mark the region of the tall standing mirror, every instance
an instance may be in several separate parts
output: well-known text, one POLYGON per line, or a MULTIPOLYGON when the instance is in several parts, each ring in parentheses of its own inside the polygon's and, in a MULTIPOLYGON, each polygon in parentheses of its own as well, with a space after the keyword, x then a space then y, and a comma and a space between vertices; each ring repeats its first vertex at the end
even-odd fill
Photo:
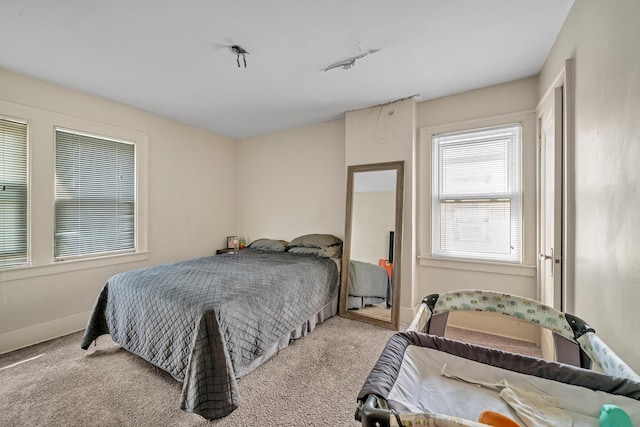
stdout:
POLYGON ((404 161, 348 166, 345 235, 343 251, 340 315, 397 330, 399 322, 400 267, 401 255, 404 179, 404 161))

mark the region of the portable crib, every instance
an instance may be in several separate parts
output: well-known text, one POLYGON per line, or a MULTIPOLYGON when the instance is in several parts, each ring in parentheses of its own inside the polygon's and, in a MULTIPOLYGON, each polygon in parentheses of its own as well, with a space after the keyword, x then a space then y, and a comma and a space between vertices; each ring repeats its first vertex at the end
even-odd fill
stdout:
POLYGON ((524 425, 549 425, 599 426, 599 416, 604 405, 611 405, 627 414, 634 425, 640 426, 640 377, 606 345, 586 323, 577 317, 527 298, 489 291, 461 290, 453 292, 429 295, 424 299, 409 328, 404 332, 397 333, 390 339, 359 393, 355 418, 367 427, 404 426, 481 426, 476 421, 480 413, 486 410, 501 413, 524 425), (457 310, 501 313, 552 330, 557 361, 548 361, 444 338, 448 313, 457 310), (531 409, 541 419, 533 424, 526 411, 531 409), (517 395, 516 403, 506 403, 510 395, 517 395), (546 396, 543 403, 538 402, 539 396, 546 396))

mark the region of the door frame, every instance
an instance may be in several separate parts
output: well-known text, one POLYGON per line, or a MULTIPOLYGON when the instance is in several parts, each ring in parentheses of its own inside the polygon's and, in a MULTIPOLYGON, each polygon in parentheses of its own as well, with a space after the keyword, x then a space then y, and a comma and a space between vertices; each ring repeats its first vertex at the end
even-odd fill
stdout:
POLYGON ((537 227, 539 231, 537 235, 537 276, 540 301, 559 310, 564 310, 564 299, 565 295, 562 275, 563 265, 563 229, 562 225, 563 201, 562 194, 563 180, 562 173, 564 169, 562 152, 564 135, 563 99, 565 86, 561 84, 554 87, 549 96, 544 98, 540 109, 537 115, 537 153, 536 157, 537 169, 537 213, 537 227))
MULTIPOLYGON (((563 109, 562 122, 562 171, 560 187, 561 191, 561 279, 563 292, 561 309, 566 312, 575 313, 575 195, 574 187, 575 183, 574 119, 575 107, 575 63, 574 59, 565 60, 565 65, 550 87, 546 90, 536 108, 536 115, 538 119, 543 111, 543 107, 548 98, 554 94, 556 88, 562 87, 562 105, 563 109)), ((537 251, 536 255, 538 297, 539 301, 542 296, 541 260, 538 256, 543 250, 541 246, 541 205, 540 146, 540 128, 539 124, 536 128, 537 136, 537 153, 536 188, 537 193, 536 202, 536 219, 537 251)))

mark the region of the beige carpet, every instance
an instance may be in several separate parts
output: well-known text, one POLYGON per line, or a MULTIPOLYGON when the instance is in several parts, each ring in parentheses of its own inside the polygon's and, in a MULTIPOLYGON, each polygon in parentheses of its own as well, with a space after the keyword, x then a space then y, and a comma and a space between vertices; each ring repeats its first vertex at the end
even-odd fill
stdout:
MULTIPOLYGON (((357 426, 354 416, 357 394, 392 331, 335 316, 322 324, 310 335, 294 343, 251 374, 239 381, 241 400, 240 407, 226 418, 209 422, 196 415, 179 410, 181 384, 162 371, 122 349, 107 336, 101 337, 97 346, 86 352, 79 348, 81 333, 77 333, 8 354, 0 356, 0 426, 9 426, 290 426, 357 426)), ((463 338, 473 338, 473 333, 462 332, 463 338)))
POLYGON ((7 426, 220 426, 353 426, 357 395, 392 331, 335 316, 317 327, 312 334, 295 342, 248 376, 239 381, 241 400, 240 407, 229 416, 212 422, 179 409, 181 384, 162 371, 122 349, 107 336, 99 338, 98 345, 85 352, 79 348, 81 334, 77 333, 26 349, 0 356, 0 426, 7 426), (2 368, 41 354, 38 358, 7 368, 2 368))
POLYGON ((533 343, 494 335, 480 332, 472 331, 466 329, 451 327, 447 327, 445 334, 446 337, 458 340, 488 347, 495 348, 511 352, 535 357, 542 358, 542 354, 540 348, 533 343))

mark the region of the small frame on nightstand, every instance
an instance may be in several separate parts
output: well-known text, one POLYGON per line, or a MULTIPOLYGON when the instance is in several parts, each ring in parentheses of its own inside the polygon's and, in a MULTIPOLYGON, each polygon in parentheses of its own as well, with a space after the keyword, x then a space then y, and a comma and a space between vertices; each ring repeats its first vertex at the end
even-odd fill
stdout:
POLYGON ((227 249, 234 249, 238 247, 239 245, 239 237, 237 236, 228 236, 227 239, 227 249))

